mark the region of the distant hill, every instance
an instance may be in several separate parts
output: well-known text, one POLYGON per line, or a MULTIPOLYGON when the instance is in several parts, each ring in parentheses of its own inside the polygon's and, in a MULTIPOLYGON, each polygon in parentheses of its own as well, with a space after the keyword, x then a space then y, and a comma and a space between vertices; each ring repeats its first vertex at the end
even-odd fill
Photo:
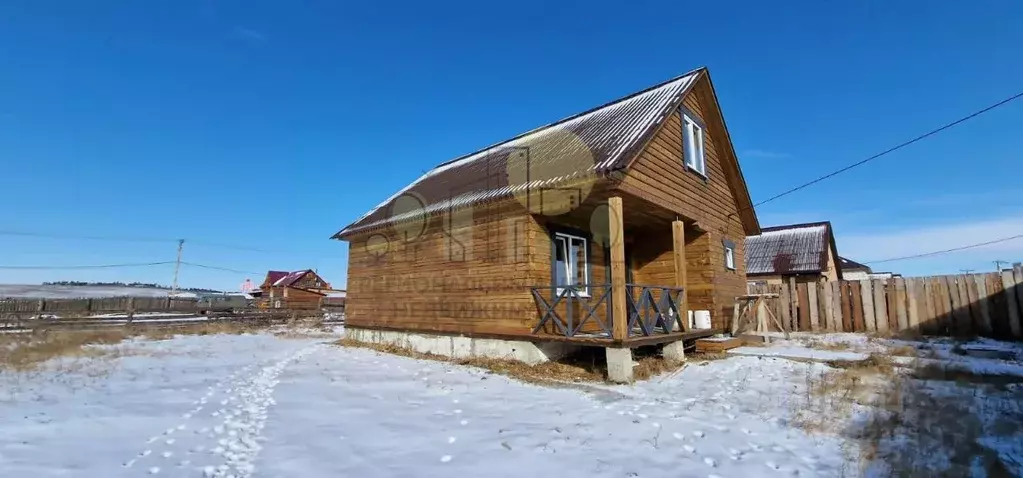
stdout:
MULTIPOLYGON (((73 286, 78 287, 82 286, 101 287, 129 287, 134 288, 163 289, 170 290, 170 287, 154 283, 148 283, 132 282, 128 283, 120 282, 95 282, 73 281, 54 281, 52 282, 43 282, 42 286, 73 286)), ((180 291, 201 292, 209 292, 213 293, 222 291, 205 288, 179 288, 180 291)))

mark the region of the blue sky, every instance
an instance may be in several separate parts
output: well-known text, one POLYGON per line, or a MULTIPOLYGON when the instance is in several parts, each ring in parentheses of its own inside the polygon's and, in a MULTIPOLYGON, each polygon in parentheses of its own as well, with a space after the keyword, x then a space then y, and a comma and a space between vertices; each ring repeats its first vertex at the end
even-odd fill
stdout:
MULTIPOLYGON (((950 2, 727 2, 569 2, 553 5, 543 2, 398 2, 98 1, 85 2, 13 1, 0 6, 0 151, 6 207, 1 229, 84 236, 126 236, 159 239, 147 242, 54 239, 0 235, 0 265, 101 264, 174 260, 175 238, 187 238, 184 260, 242 270, 317 268, 329 281, 344 283, 346 248, 327 237, 435 164, 704 65, 709 66, 754 201, 870 155, 1022 90, 1023 3, 1006 1, 950 2)), ((841 254, 865 261, 928 251, 1023 233, 1019 160, 1023 144, 1023 103, 1022 99, 952 130, 759 209, 762 225, 831 219, 841 254)), ((877 267, 910 275, 993 269, 992 259, 1023 260, 1023 239, 966 252, 877 267)), ((170 281, 171 266, 76 271, 0 270, 0 283, 23 283, 60 279, 170 281)), ((183 268, 183 285, 233 287, 252 274, 183 268)))

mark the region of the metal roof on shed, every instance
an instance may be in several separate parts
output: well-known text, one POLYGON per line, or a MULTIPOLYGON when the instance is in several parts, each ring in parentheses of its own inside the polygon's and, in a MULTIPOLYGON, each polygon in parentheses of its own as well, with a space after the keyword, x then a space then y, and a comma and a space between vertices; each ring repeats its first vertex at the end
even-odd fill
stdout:
POLYGON ((746 271, 748 275, 799 274, 800 273, 819 273, 827 267, 828 250, 833 244, 833 238, 829 222, 763 228, 759 236, 749 236, 745 238, 745 257, 746 271))
POLYGON ((431 213, 507 196, 534 188, 547 188, 589 175, 604 174, 624 168, 643 141, 668 114, 705 70, 700 68, 673 79, 593 109, 555 122, 470 154, 439 165, 387 199, 333 236, 335 238, 431 213), (592 163, 551 166, 559 174, 535 179, 514 179, 504 172, 514 168, 533 170, 545 166, 542 161, 553 162, 578 155, 585 148, 584 157, 592 157, 592 163), (423 206, 410 211, 389 211, 391 204, 403 195, 413 196, 423 206), (529 147, 529 159, 518 153, 529 147), (512 163, 531 160, 522 165, 512 163))

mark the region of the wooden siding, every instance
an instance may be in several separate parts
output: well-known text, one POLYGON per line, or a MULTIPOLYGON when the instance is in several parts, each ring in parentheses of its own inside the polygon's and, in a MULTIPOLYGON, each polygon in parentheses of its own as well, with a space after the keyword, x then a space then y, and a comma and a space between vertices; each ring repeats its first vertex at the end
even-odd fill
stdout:
POLYGON ((722 327, 731 317, 735 297, 745 293, 746 283, 743 240, 746 234, 739 217, 736 193, 745 193, 733 190, 726 174, 724 130, 718 122, 710 121, 716 114, 708 80, 702 77, 683 100, 683 106, 705 124, 705 156, 707 179, 684 168, 681 116, 677 111, 671 115, 629 168, 619 187, 623 191, 681 215, 693 233, 687 232, 687 262, 689 269, 689 298, 692 310, 710 310, 714 327, 722 327), (726 270, 724 262, 724 240, 735 242, 736 271, 726 270))
POLYGON ((549 259, 549 244, 546 238, 539 240, 539 226, 518 203, 513 201, 454 212, 450 217, 433 217, 420 237, 404 242, 391 230, 385 235, 362 235, 351 238, 349 252, 346 320, 347 325, 466 334, 526 335, 537 322, 537 310, 529 291, 529 286, 550 284, 549 267, 544 274, 534 270, 530 258, 543 254, 549 259))

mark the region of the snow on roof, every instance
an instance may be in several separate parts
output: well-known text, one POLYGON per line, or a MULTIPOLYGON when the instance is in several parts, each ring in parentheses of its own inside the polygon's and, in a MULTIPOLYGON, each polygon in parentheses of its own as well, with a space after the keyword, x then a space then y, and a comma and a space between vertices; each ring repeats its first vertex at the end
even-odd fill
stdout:
POLYGON ((287 287, 292 285, 300 279, 307 273, 311 271, 310 269, 291 272, 275 281, 273 284, 274 287, 287 287))
POLYGON ((773 274, 820 273, 827 265, 827 255, 831 242, 830 223, 820 223, 764 228, 761 235, 745 237, 745 261, 747 274, 773 274))
POLYGON ((694 83, 702 72, 702 68, 596 108, 541 127, 473 153, 439 165, 390 197, 337 233, 334 238, 438 211, 510 195, 533 188, 546 188, 571 180, 622 169, 644 137, 668 115, 669 110, 694 83), (419 199, 423 207, 390 215, 386 207, 406 193, 419 199), (555 169, 558 173, 533 179, 513 179, 508 172, 513 169, 536 171, 538 167, 542 170, 555 169), (592 157, 592 163, 564 165, 550 168, 543 167, 580 157, 580 152, 592 157))

